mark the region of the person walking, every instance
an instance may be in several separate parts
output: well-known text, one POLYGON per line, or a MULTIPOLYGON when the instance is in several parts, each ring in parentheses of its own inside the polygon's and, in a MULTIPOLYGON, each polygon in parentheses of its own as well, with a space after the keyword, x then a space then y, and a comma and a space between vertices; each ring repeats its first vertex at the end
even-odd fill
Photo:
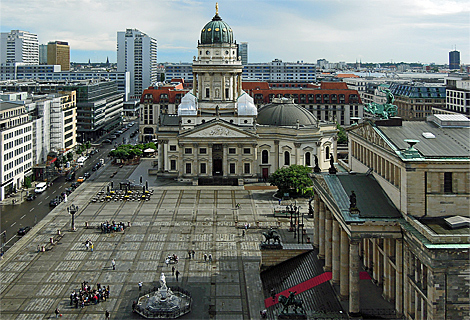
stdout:
POLYGON ((172 274, 174 277, 175 273, 175 268, 176 267, 172 266, 172 274))
POLYGON ((207 254, 204 254, 204 260, 206 263, 207 259, 207 254))
POLYGON ((105 314, 106 319, 109 319, 110 318, 110 314, 108 310, 107 311, 106 309, 105 314))
POLYGON ((191 250, 188 250, 188 254, 190 260, 191 258, 191 250))
POLYGON ((91 252, 93 252, 94 246, 94 245, 91 241, 90 244, 91 242, 90 249, 91 247, 91 252))
POLYGON ((115 266, 116 264, 114 259, 113 258, 111 264, 112 262, 112 266, 113 270, 115 270, 115 266))
POLYGON ((139 291, 141 291, 143 284, 143 282, 141 281, 138 283, 139 291))
POLYGON ((209 262, 212 262, 212 256, 210 253, 208 256, 209 262))
POLYGON ((176 279, 176 281, 178 281, 179 275, 180 273, 177 269, 175 273, 176 279))
POLYGON ((60 313, 59 309, 57 308, 56 307, 55 312, 56 318, 58 318, 60 313))
POLYGON ((194 260, 195 255, 195 251, 193 250, 191 250, 192 257, 194 260))
POLYGON ((270 292, 271 296, 273 300, 273 302, 275 302, 276 294, 275 290, 273 287, 270 292))
POLYGON ((242 237, 245 237, 245 229, 243 229, 242 232, 242 237))

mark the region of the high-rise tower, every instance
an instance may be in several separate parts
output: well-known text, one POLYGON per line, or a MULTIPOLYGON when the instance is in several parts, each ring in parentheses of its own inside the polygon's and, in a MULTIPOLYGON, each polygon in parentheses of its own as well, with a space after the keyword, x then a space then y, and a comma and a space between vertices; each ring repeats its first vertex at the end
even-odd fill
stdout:
POLYGON ((248 63, 248 42, 241 42, 239 45, 239 55, 241 58, 242 63, 243 65, 247 65, 248 63))
POLYGON ((12 63, 19 62, 27 64, 39 64, 39 44, 37 35, 26 31, 12 30, 8 32, 1 33, 0 40, 0 63, 12 63))
POLYGON ((53 42, 49 42, 47 48, 47 65, 61 65, 61 71, 70 71, 70 47, 67 42, 59 41, 55 41, 53 42))
POLYGON ((117 68, 118 72, 130 72, 130 95, 131 99, 140 99, 143 90, 158 81, 157 64, 157 40, 136 29, 126 29, 126 32, 117 32, 117 68))
POLYGON ((449 52, 449 69, 452 70, 460 69, 460 52, 456 50, 449 52))

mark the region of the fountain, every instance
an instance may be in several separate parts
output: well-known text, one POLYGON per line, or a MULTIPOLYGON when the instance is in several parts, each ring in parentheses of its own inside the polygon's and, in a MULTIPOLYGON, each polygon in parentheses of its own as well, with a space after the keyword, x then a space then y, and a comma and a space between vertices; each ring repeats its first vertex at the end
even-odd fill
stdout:
POLYGON ((191 311, 192 298, 190 293, 182 288, 176 287, 169 288, 166 283, 166 279, 164 273, 162 273, 160 279, 160 288, 140 297, 135 308, 135 312, 141 315, 142 317, 150 319, 165 318, 177 318, 191 311))

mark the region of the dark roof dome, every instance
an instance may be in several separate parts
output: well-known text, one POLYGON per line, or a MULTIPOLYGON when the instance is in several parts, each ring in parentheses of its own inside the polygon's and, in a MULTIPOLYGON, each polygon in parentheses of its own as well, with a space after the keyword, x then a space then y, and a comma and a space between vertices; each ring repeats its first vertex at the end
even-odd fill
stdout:
POLYGON ((284 126, 296 126, 297 124, 304 126, 317 125, 317 120, 314 115, 304 108, 295 104, 292 99, 284 98, 274 98, 271 104, 266 105, 259 110, 258 111, 257 123, 261 125, 284 126))
POLYGON ((232 30, 228 24, 222 20, 218 14, 218 7, 216 4, 216 13, 212 20, 205 25, 201 32, 201 44, 227 43, 233 43, 233 34, 232 30))

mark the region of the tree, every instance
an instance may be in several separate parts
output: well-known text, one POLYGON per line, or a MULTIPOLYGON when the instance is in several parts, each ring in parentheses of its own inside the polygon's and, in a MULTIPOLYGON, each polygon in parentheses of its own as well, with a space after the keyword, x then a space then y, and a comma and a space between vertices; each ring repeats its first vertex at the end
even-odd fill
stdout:
POLYGON ((348 142, 348 138, 344 128, 337 124, 337 129, 339 130, 337 136, 338 134, 338 144, 347 144, 348 142))
POLYGON ((269 178, 268 182, 272 185, 277 186, 279 190, 278 192, 282 195, 287 192, 292 193, 302 194, 305 192, 306 188, 312 185, 312 181, 308 175, 312 169, 308 167, 300 165, 292 165, 288 167, 280 168, 273 173, 269 178))

